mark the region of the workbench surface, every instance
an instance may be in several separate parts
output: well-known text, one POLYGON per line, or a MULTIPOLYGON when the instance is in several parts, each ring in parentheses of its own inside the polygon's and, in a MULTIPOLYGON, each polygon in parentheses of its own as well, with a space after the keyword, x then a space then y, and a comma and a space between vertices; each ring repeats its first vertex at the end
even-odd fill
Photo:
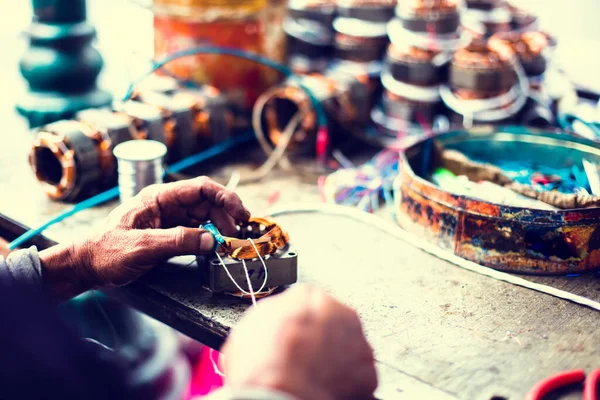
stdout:
MULTIPOLYGON (((597 367, 600 359, 600 325, 597 311, 546 295, 469 272, 423 252, 387 234, 378 228, 345 217, 321 214, 289 214, 276 219, 289 233, 299 255, 299 281, 320 286, 359 311, 369 339, 375 350, 382 384, 387 384, 411 398, 433 398, 433 394, 448 398, 489 399, 495 396, 519 400, 535 382, 553 373, 567 369, 597 367)), ((141 310, 212 347, 218 348, 249 304, 241 299, 207 293, 198 283, 198 272, 193 257, 176 259, 126 288, 117 290, 113 294, 141 310)), ((19 134, 10 144, 12 150, 0 156, 0 181, 3 188, 0 205, 3 214, 30 226, 36 226, 67 206, 46 200, 26 163, 27 149, 32 137, 19 134)), ((239 187, 239 193, 256 216, 264 215, 269 197, 279 192, 278 206, 300 202, 317 202, 319 198, 316 186, 275 171, 268 182, 239 187)), ((49 238, 60 242, 85 234, 118 203, 112 203, 80 213, 45 232, 49 238)), ((526 278, 600 300, 600 274, 576 277, 530 277, 526 278)), ((235 168, 249 169, 235 164, 219 170, 216 178, 224 182, 235 168)))
MULTIPOLYGON (((346 303, 358 309, 377 358, 381 384, 397 394, 409 399, 457 398, 466 399, 520 399, 535 382, 558 371, 579 368, 590 369, 600 365, 600 325, 598 312, 576 304, 469 272, 416 249, 372 226, 343 217, 317 214, 282 215, 278 220, 289 232, 299 255, 299 280, 322 287, 346 303)), ((212 347, 218 348, 249 304, 238 299, 224 296, 212 296, 197 284, 198 269, 183 258, 177 265, 158 270, 114 294, 132 305, 212 347)), ((13 96, 0 96, 0 116, 3 121, 4 140, 0 156, 0 212, 28 226, 36 226, 67 207, 63 204, 50 202, 42 192, 27 164, 27 153, 33 137, 26 133, 26 125, 12 112, 13 96)), ((276 190, 280 195, 277 205, 281 206, 289 202, 313 202, 319 199, 316 186, 275 172, 270 182, 241 187, 239 191, 249 207, 258 216, 265 212, 268 199, 276 190)), ((46 231, 48 238, 61 241, 84 235, 118 203, 113 203, 83 212, 46 231)), ((577 277, 531 277, 527 279, 561 288, 600 301, 600 274, 577 277)), ((6 82, 22 87, 13 69, 19 54, 11 51, 0 67, 6 82)), ((226 181, 232 171, 231 166, 214 177, 226 181)))

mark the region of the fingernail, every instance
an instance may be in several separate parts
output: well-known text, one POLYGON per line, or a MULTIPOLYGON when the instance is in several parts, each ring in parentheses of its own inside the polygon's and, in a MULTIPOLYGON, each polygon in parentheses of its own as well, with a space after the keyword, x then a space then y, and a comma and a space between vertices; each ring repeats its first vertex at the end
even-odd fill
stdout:
POLYGON ((216 244, 214 237, 210 232, 206 231, 202 233, 201 234, 199 238, 200 242, 200 251, 203 252, 207 253, 211 252, 215 250, 216 244))

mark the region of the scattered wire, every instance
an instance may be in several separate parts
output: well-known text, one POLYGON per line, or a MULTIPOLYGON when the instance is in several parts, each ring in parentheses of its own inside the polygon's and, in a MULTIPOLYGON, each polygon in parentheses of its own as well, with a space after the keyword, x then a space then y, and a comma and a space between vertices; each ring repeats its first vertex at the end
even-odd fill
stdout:
POLYGON ((365 212, 375 212, 379 207, 379 202, 381 198, 387 203, 391 202, 392 197, 391 192, 393 183, 399 172, 399 152, 387 149, 380 152, 368 162, 358 167, 341 169, 324 178, 321 185, 321 193, 325 202, 355 207, 365 212))

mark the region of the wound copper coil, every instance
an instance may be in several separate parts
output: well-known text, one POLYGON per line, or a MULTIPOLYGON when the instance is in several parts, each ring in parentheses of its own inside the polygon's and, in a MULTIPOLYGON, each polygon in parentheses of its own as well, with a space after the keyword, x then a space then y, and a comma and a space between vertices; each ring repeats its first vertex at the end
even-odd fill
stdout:
POLYGON ((397 14, 401 21, 404 28, 409 31, 414 32, 434 34, 447 34, 456 32, 460 24, 460 11, 459 6, 456 0, 410 0, 399 3, 397 14))
POLYGON ((376 23, 344 18, 338 18, 334 21, 335 37, 335 55, 336 59, 359 62, 371 62, 380 60, 383 56, 388 43, 386 24, 376 23))
POLYGON ((288 244, 290 239, 288 234, 275 222, 265 218, 251 218, 248 222, 238 223, 238 237, 235 238, 225 237, 225 243, 221 244, 217 251, 222 254, 237 259, 249 260, 261 257, 263 258, 274 253, 288 244), (249 243, 238 246, 239 239, 249 239, 247 238, 256 239, 254 246, 249 243))
POLYGON ((326 28, 321 24, 314 21, 288 18, 284 22, 283 27, 288 37, 288 64, 295 72, 300 73, 322 72, 326 67, 333 54, 333 34, 330 28, 326 28))
POLYGON ((453 90, 464 90, 490 94, 507 91, 517 83, 517 76, 515 70, 516 57, 510 46, 495 46, 493 49, 483 42, 473 43, 466 48, 458 50, 453 57, 450 68, 450 84, 453 90))
POLYGON ((387 22, 393 18, 397 1, 395 0, 338 0, 337 5, 337 14, 342 17, 374 22, 387 22))
POLYGON ((91 189, 102 175, 97 143, 94 137, 98 133, 85 124, 77 121, 67 120, 56 122, 39 128, 29 156, 29 162, 37 178, 42 184, 48 196, 53 199, 57 200, 74 201, 83 193, 91 189))
POLYGON ((336 6, 336 0, 291 0, 288 5, 288 17, 295 19, 303 19, 318 22, 328 29, 332 29, 331 26, 335 16, 336 6))
POLYGON ((196 145, 201 148, 207 145, 221 142, 230 139, 234 134, 235 117, 233 112, 229 106, 226 96, 216 88, 211 86, 204 86, 199 89, 182 89, 176 92, 173 96, 174 100, 186 105, 192 112, 193 120, 192 124, 195 137, 196 145))
POLYGON ((516 32, 508 32, 506 33, 498 33, 492 36, 489 40, 489 47, 492 49, 499 47, 510 47, 517 56, 528 76, 538 76, 545 72, 547 62, 544 53, 550 44, 550 38, 545 34, 541 32, 526 32, 522 33, 516 32))
POLYGON ((499 7, 502 7, 506 5, 506 0, 466 0, 466 4, 469 9, 473 9, 486 11, 490 11, 499 7))
POLYGON ((433 64, 433 59, 438 53, 433 51, 422 49, 412 46, 399 46, 392 43, 389 46, 387 51, 386 64, 394 79, 403 82, 415 85, 424 86, 431 86, 439 84, 442 77, 441 68, 433 64))
POLYGON ((394 119, 406 121, 412 124, 418 124, 424 121, 432 121, 436 115, 440 112, 439 102, 423 102, 417 101, 403 97, 384 89, 384 93, 382 99, 382 105, 385 115, 394 119))

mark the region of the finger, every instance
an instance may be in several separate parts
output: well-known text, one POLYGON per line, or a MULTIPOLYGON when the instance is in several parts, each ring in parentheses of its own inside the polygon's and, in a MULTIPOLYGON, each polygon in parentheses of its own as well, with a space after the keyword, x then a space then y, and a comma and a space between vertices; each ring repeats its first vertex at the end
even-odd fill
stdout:
POLYGON ((195 255, 209 253, 214 250, 215 244, 213 235, 208 231, 196 228, 180 227, 166 229, 156 229, 134 230, 130 231, 129 235, 136 248, 142 248, 148 261, 159 261, 168 258, 183 255, 195 255))
POLYGON ((159 203, 167 207, 172 204, 176 204, 183 208, 188 209, 207 201, 211 206, 219 208, 224 208, 233 218, 245 221, 249 219, 250 213, 243 205, 239 196, 230 190, 206 177, 201 177, 193 179, 175 182, 166 185, 162 185, 158 194, 159 203))
POLYGON ((210 210, 210 218, 212 222, 216 225, 219 230, 223 235, 237 237, 237 231, 235 222, 232 216, 226 213, 224 209, 217 208, 210 210))

